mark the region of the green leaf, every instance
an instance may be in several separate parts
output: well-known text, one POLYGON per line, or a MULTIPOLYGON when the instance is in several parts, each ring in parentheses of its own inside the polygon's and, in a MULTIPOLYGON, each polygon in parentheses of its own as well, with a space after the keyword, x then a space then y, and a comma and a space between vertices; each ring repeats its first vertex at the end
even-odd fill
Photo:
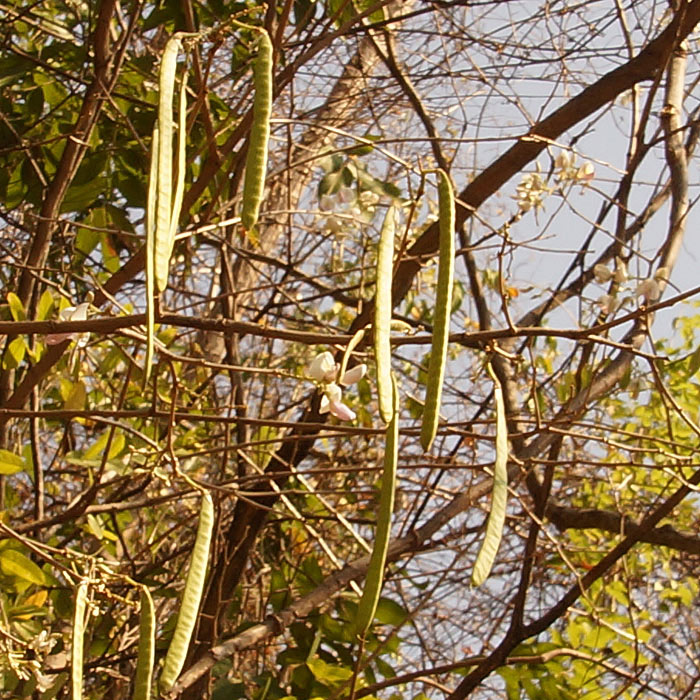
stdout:
POLYGON ((21 471, 26 467, 23 458, 5 449, 0 449, 0 474, 7 475, 15 474, 21 471))
POLYGON ((351 677, 354 671, 350 668, 336 665, 332 665, 327 663, 321 659, 318 658, 307 661, 306 665, 310 670, 316 679, 325 684, 336 684, 345 681, 351 677))
POLYGON ((85 406, 87 395, 87 391, 85 385, 82 381, 76 381, 71 387, 64 402, 64 408, 68 410, 82 410, 85 406))
POLYGON ((44 574, 38 566, 22 553, 13 549, 6 549, 0 552, 0 569, 5 575, 23 579, 24 580, 39 585, 45 585, 46 581, 44 574))
POLYGON ((26 320, 26 313, 22 303, 18 296, 12 292, 7 293, 7 299, 13 320, 18 321, 26 320))
POLYGON ((688 378, 692 377, 700 368, 700 344, 694 351, 691 355, 688 364, 688 372, 689 370, 688 378))
POLYGON ((501 386, 493 370, 489 364, 488 368, 494 383, 494 393, 496 405, 496 456, 494 470, 492 502, 487 524, 486 535, 476 560, 472 577, 473 586, 479 586, 488 578, 501 541, 506 512, 507 500, 507 484, 508 436, 503 395, 501 386))
POLYGON ((51 293, 48 289, 43 292, 40 298, 37 306, 36 317, 37 320, 46 320, 51 314, 54 307, 54 301, 51 293))
POLYGON ((375 618, 381 623, 397 627, 403 624, 408 617, 408 612, 398 603, 391 599, 383 597, 379 600, 375 614, 375 618))
MULTIPOLYGON (((101 458, 107 444, 109 436, 109 431, 104 431, 99 437, 83 454, 81 458, 88 460, 97 459, 101 458)), ((108 459, 116 457, 122 450, 125 444, 125 439, 123 433, 117 432, 114 437, 111 444, 108 459)))
POLYGON ((20 336, 13 339, 8 346, 3 361, 3 367, 6 369, 14 369, 20 365, 24 357, 27 347, 24 337, 20 336))

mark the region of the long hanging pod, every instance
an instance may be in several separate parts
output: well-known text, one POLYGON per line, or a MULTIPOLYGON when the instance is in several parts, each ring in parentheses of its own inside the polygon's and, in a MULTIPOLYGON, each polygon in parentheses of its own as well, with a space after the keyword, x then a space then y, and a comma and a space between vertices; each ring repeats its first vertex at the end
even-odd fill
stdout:
POLYGON ((155 280, 158 291, 162 291, 167 287, 167 283, 170 255, 170 231, 173 212, 172 189, 173 139, 173 101, 178 52, 181 46, 181 35, 175 34, 168 41, 165 47, 161 63, 159 84, 158 139, 158 156, 157 193, 154 254, 155 280))
POLYGON ((269 34, 264 29, 259 29, 260 33, 258 52, 254 65, 254 81, 255 93, 253 109, 253 118, 246 161, 241 214, 241 222, 246 231, 251 231, 257 222, 264 189, 270 130, 270 120, 273 97, 272 79, 273 61, 273 47, 269 34))
POLYGON ((139 636, 136 671, 134 685, 133 700, 150 700, 151 694, 152 678, 155 656, 155 614, 153 602, 149 589, 144 584, 141 588, 140 604, 141 608, 139 626, 139 636))
POLYGON ((449 321, 451 313, 455 250, 454 234, 455 222, 455 204, 453 188, 450 178, 443 170, 438 170, 439 224, 439 249, 438 276, 432 340, 425 400, 421 430, 421 444, 424 450, 429 450, 437 433, 440 403, 445 371, 449 332, 449 321))
POLYGON ((496 408, 496 456, 494 468, 493 482, 492 501, 487 523, 486 534, 475 563, 472 578, 473 586, 479 586, 488 578, 500 544, 505 520, 507 503, 507 489, 508 433, 502 387, 490 364, 488 364, 488 371, 494 383, 494 393, 496 408))
POLYGON ((208 493, 203 493, 198 529, 188 571, 175 630, 167 652, 160 680, 161 691, 168 691, 174 684, 180 674, 185 661, 198 613, 207 573, 210 545, 214 522, 214 510, 212 498, 208 493))
POLYGON ((71 673, 71 678, 72 700, 83 700, 83 681, 84 647, 85 619, 88 588, 88 584, 83 580, 78 586, 76 593, 72 630, 71 673))
POLYGON ((386 429, 385 446, 379 509, 374 544, 362 594, 355 619, 355 631, 360 640, 364 638, 374 618, 382 587, 391 530, 391 524, 394 507, 396 478, 398 459, 399 425, 399 398, 395 379, 392 373, 393 410, 391 419, 386 429))
POLYGON ((391 350, 390 339, 392 308, 392 291, 395 224, 395 209, 392 204, 388 210, 382 226, 379 243, 376 271, 376 291, 374 325, 374 347, 377 372, 377 387, 380 415, 385 423, 389 423, 392 419, 394 413, 391 368, 391 350))
POLYGON ((151 158, 146 213, 146 285, 147 339, 147 344, 144 374, 144 383, 148 380, 153 359, 154 351, 155 321, 155 306, 154 302, 155 288, 155 216, 157 197, 158 153, 159 131, 157 121, 153 132, 151 148, 151 158))
POLYGON ((147 345, 144 381, 148 380, 154 351, 155 293, 164 291, 167 286, 169 268, 184 192, 186 129, 186 96, 187 72, 183 73, 180 87, 177 162, 177 181, 173 198, 173 100, 176 77, 178 55, 185 33, 177 33, 168 40, 163 53, 159 77, 159 102, 158 117, 153 129, 151 164, 149 176, 146 222, 146 282, 147 304, 147 345))

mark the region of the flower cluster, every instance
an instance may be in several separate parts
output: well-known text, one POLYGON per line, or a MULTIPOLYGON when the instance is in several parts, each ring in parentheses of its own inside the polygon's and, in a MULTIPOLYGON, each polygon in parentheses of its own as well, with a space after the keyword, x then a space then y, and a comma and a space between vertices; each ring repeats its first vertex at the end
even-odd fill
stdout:
POLYGON ((560 182, 570 181, 576 184, 584 185, 591 181, 595 174, 595 169, 592 163, 587 161, 580 165, 576 164, 576 156, 572 152, 566 151, 561 151, 555 160, 556 174, 560 182))
MULTIPOLYGON (((643 279, 637 285, 633 296, 638 298, 643 297, 645 304, 653 303, 660 298, 663 284, 668 280, 668 268, 662 267, 657 269, 653 277, 643 279)), ((618 286, 624 285, 629 279, 626 263, 619 258, 616 258, 614 271, 601 263, 595 265, 593 271, 596 282, 603 284, 612 281, 618 286)), ((607 314, 613 313, 629 299, 621 300, 616 297, 616 289, 612 288, 612 293, 602 295, 596 302, 603 312, 607 314)))
POLYGON ((330 352, 326 351, 316 356, 309 366, 307 372, 309 377, 320 384, 323 392, 320 409, 321 414, 329 412, 340 420, 349 421, 356 419, 356 414, 346 405, 342 401, 342 391, 339 385, 348 386, 359 381, 365 375, 367 368, 365 364, 360 364, 345 372, 336 383, 337 376, 340 369, 330 352))
POLYGON ((541 166, 539 162, 536 163, 536 172, 532 173, 526 173, 516 188, 516 194, 512 197, 517 201, 520 212, 524 213, 532 209, 536 212, 544 206, 544 197, 550 194, 553 188, 547 186, 545 179, 541 176, 541 166))

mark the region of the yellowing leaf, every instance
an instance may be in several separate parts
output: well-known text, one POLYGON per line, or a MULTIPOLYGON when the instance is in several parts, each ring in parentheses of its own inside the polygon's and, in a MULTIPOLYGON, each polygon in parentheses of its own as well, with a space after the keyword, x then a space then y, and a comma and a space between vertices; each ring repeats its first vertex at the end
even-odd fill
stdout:
POLYGON ((0 474, 9 475, 17 473, 21 471, 25 468, 25 464, 23 458, 5 449, 0 449, 0 474))
POLYGON ((18 296, 12 292, 7 293, 7 299, 12 317, 16 321, 21 321, 26 319, 26 313, 22 303, 18 296))
POLYGON ((73 384, 64 402, 64 408, 68 410, 82 410, 85 406, 87 395, 87 391, 85 385, 81 380, 73 384))
POLYGON ((36 309, 36 321, 42 321, 50 316, 54 306, 53 299, 50 291, 46 289, 39 300, 36 309))
POLYGON ((15 369, 23 360, 27 347, 24 337, 20 336, 12 340, 8 345, 3 364, 4 369, 15 369))
POLYGON ((45 588, 34 593, 27 598, 24 602, 25 605, 32 605, 38 607, 42 607, 47 599, 48 592, 45 588))
POLYGON ((0 571, 6 575, 22 579, 31 583, 44 586, 46 582, 44 574, 38 566, 22 553, 13 549, 7 549, 0 552, 0 571))

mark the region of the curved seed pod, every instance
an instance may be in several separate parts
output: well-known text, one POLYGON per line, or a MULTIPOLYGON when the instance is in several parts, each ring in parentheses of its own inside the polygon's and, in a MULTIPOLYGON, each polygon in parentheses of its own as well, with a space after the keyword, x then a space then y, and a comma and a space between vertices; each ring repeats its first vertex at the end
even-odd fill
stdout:
POLYGON ((202 501, 198 529, 188 571, 175 631, 168 649, 160 679, 161 691, 168 691, 178 678, 185 661, 198 613, 207 572, 210 544, 214 521, 214 511, 213 502, 209 493, 204 493, 202 501))
POLYGON ((154 302, 155 286, 155 224, 157 193, 158 154, 159 134, 157 120, 153 132, 151 148, 151 157, 146 214, 146 296, 147 318, 147 343, 144 373, 144 384, 148 379, 150 373, 154 352, 155 300, 154 302))
POLYGON ((379 244, 376 273, 376 290, 374 328, 374 347, 377 370, 377 386, 380 415, 385 423, 389 423, 392 419, 394 411, 393 402, 393 393, 391 373, 391 350, 390 339, 392 308, 392 289, 395 222, 395 210, 393 204, 388 210, 382 227, 379 244))
POLYGON ((181 211, 184 192, 186 161, 186 128, 187 106, 186 98, 187 82, 187 70, 184 71, 181 81, 179 99, 179 107, 178 116, 179 118, 178 129, 177 179, 171 214, 171 219, 169 233, 169 246, 168 263, 172 253, 174 245, 181 211))
POLYGON ((340 379, 345 374, 350 356, 354 350, 364 337, 365 333, 365 329, 363 328, 355 332, 345 349, 337 375, 340 379))
POLYGON ((380 500, 374 544, 363 591, 358 607, 355 623, 355 630, 358 637, 364 638, 374 618, 382 587, 391 530, 391 523, 394 506, 398 456, 399 426, 399 405, 398 390, 392 372, 391 377, 393 397, 393 411, 391 420, 386 428, 385 447, 380 500))
POLYGON ((134 687, 133 700, 150 700, 151 692, 152 675, 155 655, 155 615, 153 602, 148 586, 142 586, 140 600, 141 609, 140 618, 138 652, 134 687))
POLYGON ((508 479, 507 467, 508 453, 508 435, 502 387, 490 364, 487 369, 494 383, 494 394, 496 406, 496 456, 494 468, 492 501, 487 523, 486 534, 475 563, 471 581, 474 586, 479 586, 488 578, 500 544, 506 515, 508 479))
POLYGON ((170 231, 172 215, 173 101, 178 52, 181 46, 181 37, 176 34, 168 40, 162 57, 159 84, 159 102, 158 125, 159 130, 156 216, 155 227, 154 260, 156 285, 159 291, 163 291, 167 286, 167 282, 170 256, 170 231))
POLYGON ((72 700, 83 700, 83 675, 85 618, 88 587, 87 582, 83 581, 77 586, 72 629, 71 675, 72 700))
POLYGON ((439 182, 438 186, 439 204, 439 255, 436 303, 433 324, 433 333, 425 400, 421 430, 421 444, 426 452, 430 448, 437 432, 441 396, 445 370, 449 332, 449 320, 451 312, 455 249, 454 237, 455 219, 455 205, 453 188, 450 178, 443 170, 438 170, 439 182))
POLYGON ((246 161, 241 218, 241 224, 249 232, 257 223, 264 187, 270 129, 270 119, 273 96, 272 87, 273 49, 271 39, 266 31, 262 30, 254 70, 255 95, 253 109, 253 123, 251 129, 246 161))

